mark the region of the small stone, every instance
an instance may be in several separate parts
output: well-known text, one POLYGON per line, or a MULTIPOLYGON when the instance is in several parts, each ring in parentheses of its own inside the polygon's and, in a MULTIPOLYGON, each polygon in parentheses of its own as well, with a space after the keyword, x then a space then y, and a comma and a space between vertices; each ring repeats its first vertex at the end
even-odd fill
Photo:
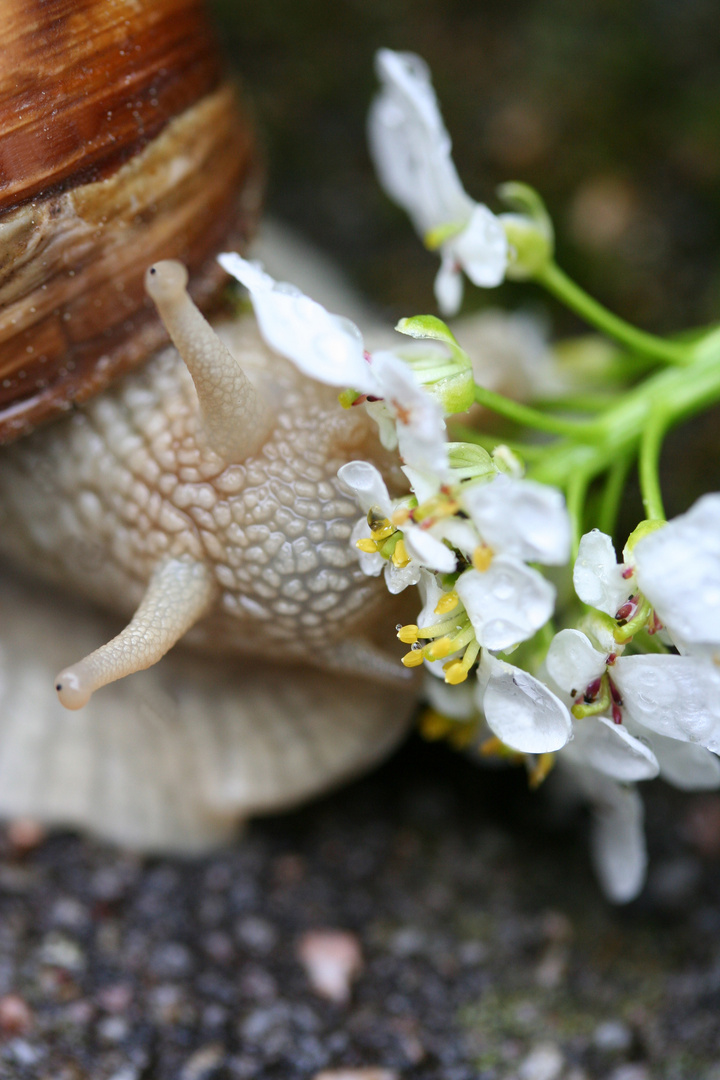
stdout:
POLYGON ((337 1004, 345 1004, 349 1001, 352 983, 362 970, 363 962, 360 942, 355 935, 346 931, 324 930, 306 932, 298 944, 297 954, 312 987, 319 995, 337 1004))
POLYGON ((212 1075, 223 1063, 225 1052, 222 1046, 213 1044, 202 1048, 197 1051, 185 1062, 180 1073, 180 1080, 204 1080, 212 1075))
POLYGON ((41 949, 41 963, 70 971, 79 971, 85 967, 85 958, 82 951, 77 943, 69 938, 57 933, 50 933, 43 941, 41 949))
POLYGON ((630 1048, 633 1038, 631 1030, 619 1020, 609 1020, 598 1025, 593 1035, 593 1041, 597 1049, 608 1052, 623 1052, 630 1048))
POLYGON ((101 1008, 110 1013, 123 1013, 129 1008, 133 995, 133 991, 132 986, 128 983, 115 983, 103 988, 98 992, 97 1001, 101 1008))
POLYGON ((312 1080, 400 1080, 399 1072, 382 1068, 367 1067, 365 1068, 347 1068, 324 1070, 315 1074, 312 1080))
POLYGON ((519 1080, 558 1080, 564 1068, 564 1058, 558 1046, 550 1042, 539 1044, 533 1048, 528 1056, 523 1060, 518 1071, 519 1080))
POLYGON ((251 951, 261 955, 266 955, 272 951, 277 941, 277 932, 274 926, 266 920, 257 916, 247 916, 238 921, 235 930, 238 941, 251 951))
POLYGON ((39 822, 29 818, 18 818, 9 823, 6 831, 7 839, 14 853, 18 855, 23 855, 38 847, 44 840, 47 834, 45 829, 39 822))
POLYGON ((651 1080, 651 1075, 647 1068, 641 1064, 624 1064, 615 1069, 608 1077, 607 1080, 651 1080))
POLYGON ((99 1021, 96 1029, 98 1037, 104 1042, 110 1044, 116 1044, 125 1040, 129 1033, 129 1026, 126 1020, 120 1016, 108 1016, 99 1021))
POLYGON ((33 1019, 32 1011, 23 998, 15 994, 8 994, 0 997, 0 1030, 5 1035, 26 1035, 32 1027, 33 1019))

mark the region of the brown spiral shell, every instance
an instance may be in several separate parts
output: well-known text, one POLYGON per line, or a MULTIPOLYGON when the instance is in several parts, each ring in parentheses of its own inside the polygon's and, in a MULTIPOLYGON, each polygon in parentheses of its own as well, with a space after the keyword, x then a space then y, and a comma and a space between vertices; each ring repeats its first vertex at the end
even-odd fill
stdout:
POLYGON ((157 259, 177 257, 188 265, 194 299, 207 305, 221 280, 213 257, 218 250, 247 236, 257 212, 258 183, 250 127, 225 81, 201 0, 4 0, 1 19, 3 61, 0 70, 0 442, 10 441, 100 390, 114 377, 140 363, 165 335, 143 290, 144 268, 157 259))

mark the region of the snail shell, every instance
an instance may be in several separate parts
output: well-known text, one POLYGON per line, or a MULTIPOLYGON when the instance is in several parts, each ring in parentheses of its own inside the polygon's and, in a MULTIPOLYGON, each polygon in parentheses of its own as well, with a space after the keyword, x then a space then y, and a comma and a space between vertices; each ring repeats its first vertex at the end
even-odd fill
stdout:
MULTIPOLYGON (((0 595, 0 812, 85 828, 140 848, 196 850, 223 839, 248 813, 284 807, 380 757, 404 732, 414 704, 401 667, 384 650, 376 629, 399 620, 379 613, 388 597, 380 583, 363 577, 347 541, 358 511, 337 482, 337 467, 354 456, 375 459, 392 483, 394 471, 362 409, 342 414, 333 392, 304 378, 262 345, 252 320, 241 316, 211 328, 187 294, 185 270, 159 256, 182 254, 191 269, 190 293, 208 296, 216 273, 210 262, 221 227, 223 247, 237 227, 237 192, 219 194, 221 175, 240 186, 240 231, 252 217, 254 177, 247 128, 230 137, 237 113, 205 49, 199 4, 186 0, 146 4, 55 1, 48 29, 21 30, 21 10, 10 4, 10 40, 21 71, 31 70, 33 52, 49 53, 51 76, 72 86, 83 69, 91 73, 90 113, 72 104, 57 126, 58 166, 52 172, 40 152, 50 118, 37 107, 0 142, 6 209, 0 225, 0 380, 6 393, 2 432, 6 441, 72 407, 71 415, 8 445, 0 457, 0 549, 11 565, 69 591, 73 600, 52 604, 47 592, 27 594, 14 573, 0 595), (80 596, 131 619, 115 636, 97 619, 73 614, 80 596), (166 332, 140 288, 147 264, 154 263, 145 283, 175 345, 145 358, 166 332), (132 86, 128 101, 108 90, 109 60, 121 55, 120 80, 132 86), (125 141, 111 138, 97 116, 120 113, 125 141), (89 157, 80 165, 68 132, 83 131, 89 157), (172 77, 157 42, 164 37, 183 74, 172 77), (162 656, 187 633, 198 654, 162 656), (198 75, 199 101, 186 101, 188 71, 198 75), (22 164, 25 186, 6 167, 7 158, 22 164), (82 58, 65 44, 79 35, 82 58), (100 30, 89 32, 85 18, 100 18, 100 30), (152 75, 144 66, 153 56, 161 66, 152 75), (128 43, 138 64, 125 68, 128 43), (144 358, 143 368, 115 378, 144 358)), ((7 78, 5 100, 24 81, 7 78)))
POLYGON ((177 257, 190 268, 192 296, 205 306, 217 290, 222 278, 214 258, 218 250, 247 236, 258 209, 258 181, 251 130, 222 71, 199 0, 155 0, 151 3, 58 0, 33 6, 5 0, 0 93, 0 442, 7 442, 102 390, 111 380, 144 360, 166 337, 142 286, 146 266, 160 258, 177 257))

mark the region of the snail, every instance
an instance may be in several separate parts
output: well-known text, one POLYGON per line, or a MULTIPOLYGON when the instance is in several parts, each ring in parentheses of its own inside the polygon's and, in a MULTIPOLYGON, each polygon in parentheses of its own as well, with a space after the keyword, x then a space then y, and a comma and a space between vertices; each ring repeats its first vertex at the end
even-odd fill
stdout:
POLYGON ((0 95, 6 120, 0 139, 0 494, 0 556, 8 569, 0 582, 0 815, 76 827, 141 850, 193 852, 227 840, 250 814, 284 808, 351 775, 390 751, 407 728, 415 698, 404 671, 386 649, 379 628, 397 623, 380 581, 363 577, 348 540, 359 511, 336 477, 340 464, 357 457, 375 461, 391 485, 400 478, 363 410, 342 411, 332 390, 311 381, 266 348, 249 315, 205 319, 198 306, 211 305, 221 281, 214 255, 247 238, 258 212, 258 174, 249 125, 223 77, 199 0, 54 1, 29 7, 7 0, 0 95))

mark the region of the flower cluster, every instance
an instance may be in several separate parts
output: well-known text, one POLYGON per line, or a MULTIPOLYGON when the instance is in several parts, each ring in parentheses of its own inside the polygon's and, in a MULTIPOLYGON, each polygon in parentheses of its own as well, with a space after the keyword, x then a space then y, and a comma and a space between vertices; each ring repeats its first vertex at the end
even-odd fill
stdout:
POLYGON ((500 193, 515 212, 498 215, 469 197, 460 182, 427 68, 418 57, 381 50, 376 61, 382 87, 368 118, 371 149, 383 187, 408 213, 426 245, 439 251, 442 262, 434 287, 441 311, 456 312, 462 299, 462 271, 475 285, 494 286, 506 277, 533 278, 652 370, 639 387, 607 373, 608 405, 600 416, 577 417, 578 399, 558 400, 556 413, 515 402, 482 385, 482 357, 469 357, 446 325, 431 314, 402 320, 396 328, 405 338, 393 349, 369 352, 357 327, 234 253, 219 256, 223 267, 248 289, 262 333, 269 345, 310 377, 338 388, 343 407, 364 407, 377 423, 382 445, 397 452, 408 484, 404 494, 392 496, 380 471, 367 461, 350 461, 338 476, 362 512, 350 539, 364 574, 383 577, 391 594, 418 587, 418 621, 397 627, 405 667, 425 669, 429 704, 421 726, 425 734, 526 766, 533 786, 552 772, 593 806, 593 853, 600 880, 612 900, 626 902, 641 889, 646 869, 642 803, 635 784, 659 775, 686 791, 720 786, 720 494, 705 495, 688 512, 667 523, 660 498, 657 465, 662 434, 676 420, 720 399, 720 346, 712 332, 684 344, 656 338, 613 317, 566 278, 553 261, 553 229, 538 195, 522 184, 506 184, 500 193), (637 454, 646 518, 630 536, 618 564, 611 536, 628 464, 637 454), (462 442, 449 439, 445 419, 467 411, 476 401, 511 422, 510 439, 495 438, 475 426, 464 429, 462 442), (598 504, 607 532, 593 527, 592 510, 598 504), (592 483, 601 497, 594 502, 584 498, 592 483))

